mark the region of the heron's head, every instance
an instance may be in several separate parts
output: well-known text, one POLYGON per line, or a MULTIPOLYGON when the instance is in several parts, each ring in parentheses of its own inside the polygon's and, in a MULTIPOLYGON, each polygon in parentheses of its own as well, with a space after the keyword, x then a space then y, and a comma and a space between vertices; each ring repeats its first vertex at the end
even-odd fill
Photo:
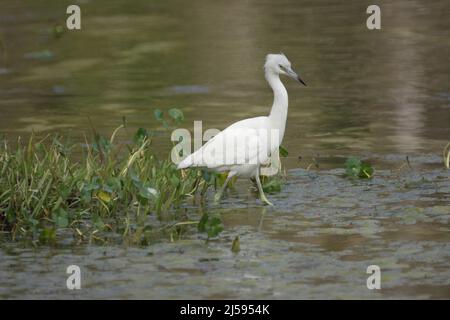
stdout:
POLYGON ((264 66, 266 74, 273 74, 277 75, 281 74, 286 75, 301 83, 306 86, 306 84, 292 68, 291 63, 283 53, 279 54, 268 54, 266 57, 266 61, 264 66))

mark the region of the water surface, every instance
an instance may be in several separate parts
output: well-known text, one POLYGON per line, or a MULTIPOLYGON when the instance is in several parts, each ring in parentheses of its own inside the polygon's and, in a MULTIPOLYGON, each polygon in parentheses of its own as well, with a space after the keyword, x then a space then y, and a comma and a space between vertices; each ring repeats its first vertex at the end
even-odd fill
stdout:
MULTIPOLYGON (((0 252, 0 298, 435 298, 450 298, 449 281, 449 173, 442 169, 441 151, 450 138, 449 119, 449 69, 450 29, 448 1, 382 1, 382 30, 369 31, 365 25, 367 1, 196 1, 188 3, 179 0, 159 1, 79 1, 82 11, 82 31, 55 33, 55 27, 64 26, 66 3, 59 1, 3 1, 0 16, 0 133, 12 138, 32 133, 60 132, 80 138, 91 131, 90 124, 107 135, 127 117, 128 129, 119 137, 126 140, 137 127, 163 130, 153 118, 153 109, 181 108, 186 116, 186 127, 191 128, 194 120, 202 120, 204 128, 222 128, 239 119, 268 113, 273 96, 264 79, 262 67, 265 55, 270 52, 284 52, 308 84, 306 88, 286 79, 290 100, 288 124, 284 144, 290 153, 283 163, 288 170, 288 180, 281 193, 269 196, 275 208, 262 208, 246 182, 239 183, 219 207, 209 206, 203 209, 222 213, 226 231, 216 240, 205 244, 204 239, 193 233, 177 243, 166 242, 143 248, 115 246, 65 246, 33 248, 2 242, 0 252), (350 181, 343 178, 341 169, 345 158, 352 154, 368 158, 376 167, 376 177, 370 181, 350 181), (74 293, 65 288, 65 267, 77 263, 83 271, 83 290, 74 293), (375 263, 382 268, 382 290, 372 292, 366 288, 366 267, 375 263), (241 239, 241 252, 234 254, 230 250, 232 240, 238 235, 241 239), (305 169, 314 161, 320 165, 305 169), (405 166, 406 155, 412 167, 405 166)), ((163 133, 154 142, 155 151, 162 154, 169 151, 168 134, 163 133)), ((195 215, 199 209, 187 203, 188 210, 195 215)))

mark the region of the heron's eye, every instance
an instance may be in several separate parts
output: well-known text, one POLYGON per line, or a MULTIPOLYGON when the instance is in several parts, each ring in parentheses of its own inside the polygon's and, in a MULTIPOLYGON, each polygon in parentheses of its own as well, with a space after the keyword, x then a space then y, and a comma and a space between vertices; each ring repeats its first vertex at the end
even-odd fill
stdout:
POLYGON ((278 66, 282 69, 285 68, 281 65, 278 66))

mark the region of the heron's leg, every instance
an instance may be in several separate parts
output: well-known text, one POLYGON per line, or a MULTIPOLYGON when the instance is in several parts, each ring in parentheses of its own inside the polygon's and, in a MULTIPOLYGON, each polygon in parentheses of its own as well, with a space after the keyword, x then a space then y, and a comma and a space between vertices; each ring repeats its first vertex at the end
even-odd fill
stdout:
POLYGON ((217 193, 215 194, 214 199, 215 203, 219 202, 227 186, 227 185, 231 179, 235 174, 234 172, 229 172, 229 173, 223 185, 217 193))
POLYGON ((259 169, 255 177, 256 179, 257 184, 261 200, 262 201, 268 205, 273 206, 273 205, 267 198, 264 193, 261 183, 259 175, 259 169))

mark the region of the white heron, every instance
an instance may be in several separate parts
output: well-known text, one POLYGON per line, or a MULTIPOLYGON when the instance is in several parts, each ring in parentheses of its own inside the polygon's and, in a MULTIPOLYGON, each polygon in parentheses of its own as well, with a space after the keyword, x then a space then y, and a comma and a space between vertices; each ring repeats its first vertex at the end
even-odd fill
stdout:
POLYGON ((179 163, 178 169, 183 169, 191 167, 198 167, 219 172, 229 172, 226 180, 220 190, 215 196, 215 200, 219 201, 231 178, 235 176, 250 178, 255 178, 261 199, 265 204, 272 205, 265 195, 260 180, 261 165, 267 164, 271 155, 278 151, 284 135, 286 124, 288 108, 288 96, 287 91, 280 79, 280 74, 289 76, 306 86, 305 82, 293 70, 290 62, 284 54, 268 54, 264 65, 265 77, 273 91, 274 101, 269 115, 245 119, 234 123, 213 137, 203 146, 179 163), (235 145, 235 141, 241 142, 240 147, 235 145))

